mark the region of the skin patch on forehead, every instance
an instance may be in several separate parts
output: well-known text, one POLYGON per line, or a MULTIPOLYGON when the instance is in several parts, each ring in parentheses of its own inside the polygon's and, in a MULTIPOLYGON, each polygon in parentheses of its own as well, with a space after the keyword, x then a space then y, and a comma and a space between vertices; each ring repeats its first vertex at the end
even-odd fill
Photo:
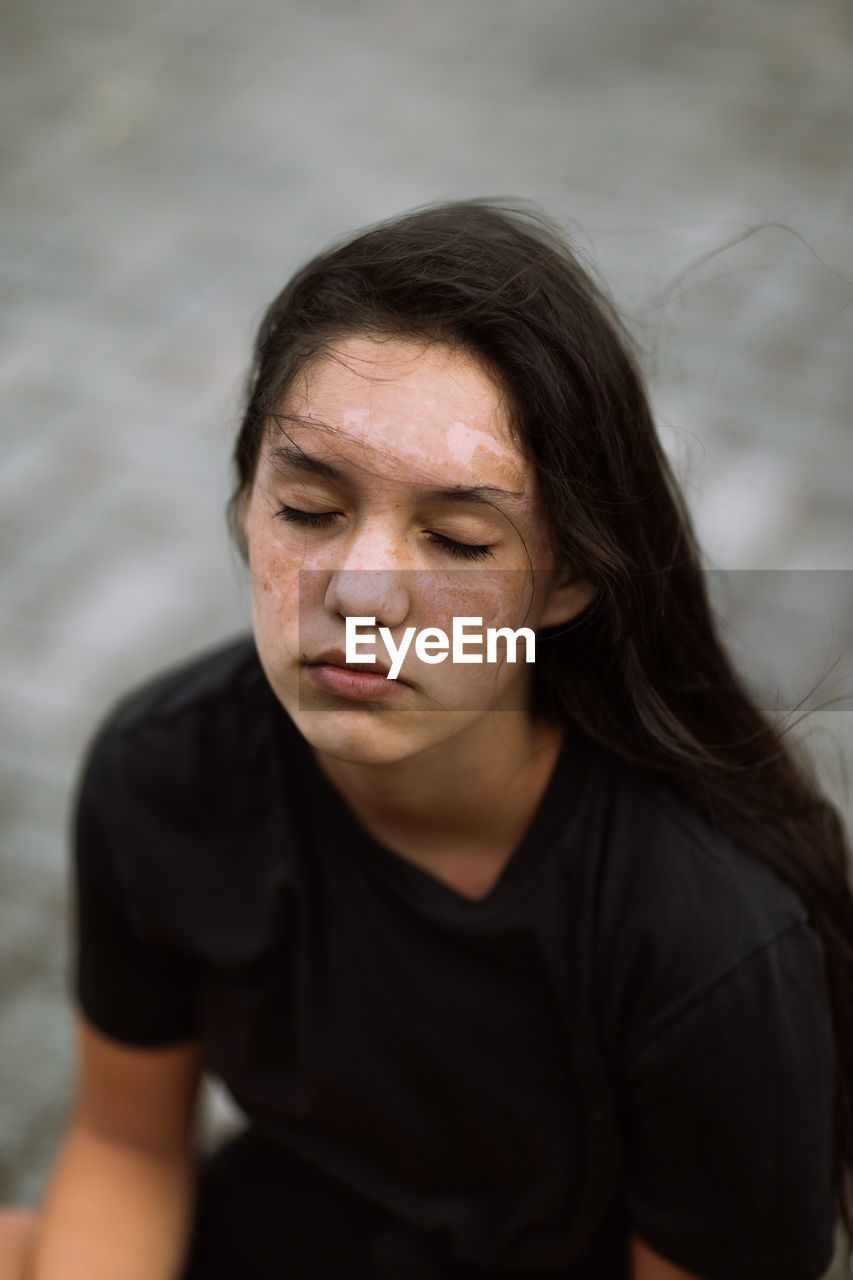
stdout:
POLYGON ((366 455, 365 465, 375 472, 399 478, 414 466, 422 477, 441 483, 477 483, 486 473, 491 482, 520 494, 525 491, 524 463, 508 433, 497 387, 473 361, 447 348, 423 347, 401 339, 381 343, 369 338, 354 338, 342 344, 331 356, 314 361, 306 371, 300 393, 290 401, 291 422, 315 426, 332 440, 356 447, 366 455), (467 470, 464 476, 441 474, 435 465, 440 459, 467 470))
POLYGON ((504 456, 495 449, 493 439, 481 431, 473 428, 461 421, 455 421, 447 425, 445 439, 448 452, 456 461, 468 465, 481 450, 489 456, 498 459, 504 456))
POLYGON ((342 417, 343 426, 350 427, 361 428, 366 425, 366 420, 369 416, 369 409, 365 408, 344 410, 342 417))

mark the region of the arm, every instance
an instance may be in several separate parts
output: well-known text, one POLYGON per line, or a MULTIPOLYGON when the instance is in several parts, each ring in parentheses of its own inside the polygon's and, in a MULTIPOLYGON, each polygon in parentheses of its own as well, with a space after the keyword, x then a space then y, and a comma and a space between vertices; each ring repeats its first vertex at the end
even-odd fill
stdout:
POLYGON ((193 1213, 194 1170, 193 1127, 198 1086, 203 1066, 202 1046, 196 1039, 158 1048, 138 1048, 110 1039, 79 1014, 75 1023, 78 1046, 78 1087, 69 1126, 50 1174, 24 1280, 176 1280, 187 1249, 193 1213))
POLYGON ((629 1247, 629 1270, 630 1280, 701 1280, 694 1273, 683 1270, 649 1248, 638 1235, 631 1235, 629 1247))
MULTIPOLYGON (((831 1015, 819 936, 801 919, 785 926, 729 969, 651 1033, 637 1036, 625 1053, 625 1145, 630 1223, 641 1242, 648 1240, 687 1272, 660 1271, 660 1275, 726 1276, 726 1280, 804 1280, 824 1274, 833 1256, 835 1211, 832 1180, 834 1059, 831 1015)), ((646 1277, 643 1243, 634 1247, 635 1279, 646 1277)))

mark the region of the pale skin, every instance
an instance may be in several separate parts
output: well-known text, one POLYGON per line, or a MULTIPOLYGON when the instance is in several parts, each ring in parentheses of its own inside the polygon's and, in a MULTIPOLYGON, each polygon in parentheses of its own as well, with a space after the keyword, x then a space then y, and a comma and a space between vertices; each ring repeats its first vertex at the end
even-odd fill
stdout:
MULTIPOLYGON (((594 588, 559 569, 545 535, 534 472, 512 440, 499 390, 472 358, 442 347, 360 337, 337 345, 334 357, 310 366, 282 408, 282 431, 270 432, 242 509, 252 580, 254 625, 259 654, 273 689, 314 751, 316 759, 365 827, 395 851, 474 900, 489 892, 534 814, 559 752, 560 731, 532 720, 528 711, 531 671, 527 665, 425 666, 408 654, 400 675, 410 682, 394 704, 348 703, 310 684, 302 660, 343 642, 345 614, 371 614, 397 633, 408 625, 445 625, 454 612, 540 628, 569 620, 589 603, 594 588), (280 463, 268 446, 284 441, 339 468, 336 480, 280 463), (426 489, 475 485, 506 491, 494 504, 439 502, 423 497, 426 489), (283 506, 308 513, 335 513, 329 523, 311 528, 280 518, 283 506), (477 562, 451 556, 445 540, 490 548, 477 562)), ((204 1052, 198 1040, 151 1051, 120 1044, 103 1035, 79 1013, 74 1017, 78 1047, 75 1103, 62 1150, 51 1173, 41 1211, 0 1209, 0 1280, 170 1280, 177 1272, 192 1214, 187 1165, 204 1052)), ((629 1273, 633 1280, 699 1280, 630 1236, 629 1273)))
POLYGON ((493 666, 423 666, 409 651, 400 674, 413 684, 393 706, 349 703, 306 686, 302 659, 332 645, 343 648, 345 615, 374 616, 397 636, 408 626, 439 626, 448 632, 453 613, 537 628, 573 618, 592 598, 592 587, 559 571, 544 532, 533 471, 511 440, 499 391, 472 359, 444 348, 361 338, 338 344, 333 358, 309 367, 285 405, 263 451, 243 513, 253 584, 254 628, 261 660, 275 692, 315 751, 316 759, 366 827, 398 853, 422 864, 472 898, 487 892, 533 816, 561 746, 559 729, 532 720, 528 711, 531 668, 523 662, 493 666), (490 506, 482 502, 444 503, 425 499, 427 489, 486 485, 503 491, 490 506), (334 481, 281 459, 282 447, 335 466, 340 475, 334 481), (488 556, 472 568, 434 538, 489 548, 488 556), (281 520, 282 507, 330 521, 319 529, 281 520))

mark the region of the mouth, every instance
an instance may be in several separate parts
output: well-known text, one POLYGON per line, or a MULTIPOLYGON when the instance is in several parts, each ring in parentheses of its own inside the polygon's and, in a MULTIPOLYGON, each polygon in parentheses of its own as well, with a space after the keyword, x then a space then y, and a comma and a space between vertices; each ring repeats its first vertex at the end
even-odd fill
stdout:
POLYGON ((370 702, 392 700, 405 692, 410 686, 404 680, 388 678, 389 665, 378 661, 374 663, 346 663, 344 651, 335 649, 322 652, 315 657, 303 661, 308 676, 317 687, 327 693, 351 701, 370 702))
POLYGON ((324 651, 314 658, 305 660, 307 666, 331 666, 350 671, 363 673, 376 676, 387 677, 390 666, 378 659, 372 663, 347 663, 345 652, 337 648, 324 651))

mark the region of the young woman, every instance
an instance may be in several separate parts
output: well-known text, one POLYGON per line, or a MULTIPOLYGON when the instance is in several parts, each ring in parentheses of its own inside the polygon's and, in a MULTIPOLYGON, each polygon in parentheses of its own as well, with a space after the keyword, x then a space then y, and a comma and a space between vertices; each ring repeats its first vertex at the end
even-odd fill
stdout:
POLYGON ((74 1113, 30 1243, 31 1276, 206 1280, 222 1277, 596 1277, 814 1280, 830 1266, 835 1225, 853 1226, 853 902, 840 817, 734 673, 714 628, 691 524, 659 443, 629 343, 607 301, 556 234, 533 217, 485 201, 430 207, 373 228, 309 263, 272 303, 261 325, 235 457, 238 481, 229 512, 251 573, 254 631, 125 697, 93 740, 78 799, 75 847, 80 1074, 74 1113), (203 1066, 223 1080, 248 1117, 247 1130, 205 1158, 193 1146, 193 1107, 203 1066), (362 629, 358 662, 346 650, 351 626, 362 629), (468 637, 454 654, 454 626, 468 637))

